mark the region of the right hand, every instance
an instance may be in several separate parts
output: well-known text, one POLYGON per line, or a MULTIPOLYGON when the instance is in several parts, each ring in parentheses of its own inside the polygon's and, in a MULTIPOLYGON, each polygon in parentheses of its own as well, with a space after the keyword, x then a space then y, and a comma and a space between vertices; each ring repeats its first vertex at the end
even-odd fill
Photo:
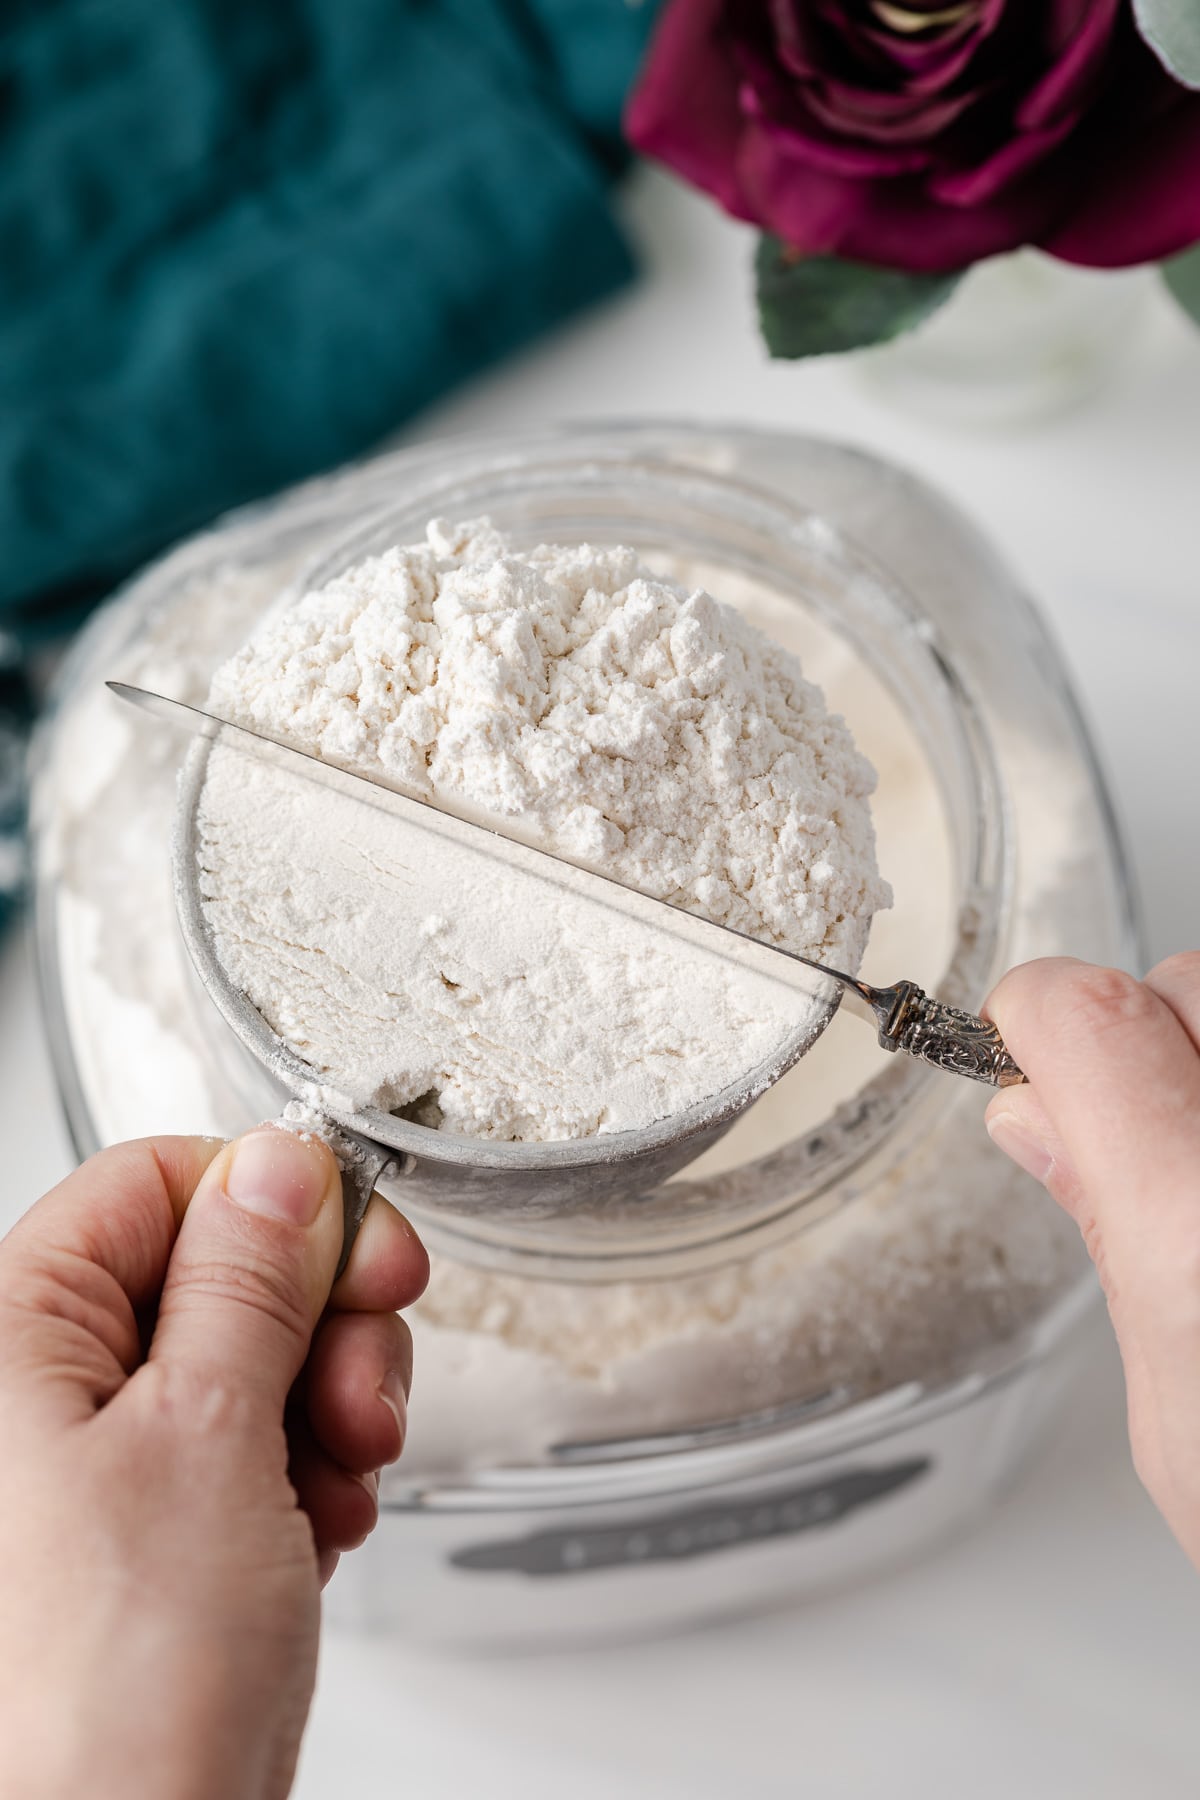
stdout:
POLYGON ((1040 1181, 1077 1222, 1104 1286, 1125 1369, 1130 1437, 1136 1469, 1149 1493, 1194 1564, 1200 1569, 1200 952, 1171 956, 1140 982, 1128 975, 1068 959, 1035 962, 1016 969, 999 983, 986 1008, 1030 1083, 1004 1090, 988 1105, 987 1124, 994 1142, 1040 1181))

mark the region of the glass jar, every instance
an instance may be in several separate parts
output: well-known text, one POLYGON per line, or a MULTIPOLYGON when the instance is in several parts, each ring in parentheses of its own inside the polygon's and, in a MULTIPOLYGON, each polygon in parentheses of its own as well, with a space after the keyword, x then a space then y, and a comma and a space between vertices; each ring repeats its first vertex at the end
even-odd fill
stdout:
POLYGON ((1068 264, 1029 248, 978 263, 968 271, 948 301, 917 329, 859 359, 864 377, 890 400, 914 413, 965 425, 1005 427, 1048 417, 1090 397, 1103 386, 1137 337, 1134 328, 1154 284, 1154 272, 1144 268, 1099 270, 1068 264))
MULTIPOLYGON (((548 1229, 425 1220, 400 1183, 392 1195, 430 1236, 435 1276, 413 1319, 418 1369, 408 1453, 384 1481, 381 1527, 339 1576, 333 1599, 343 1613, 455 1643, 557 1639, 665 1624, 854 1576, 927 1544, 976 1510, 1026 1449, 1064 1366, 1070 1328, 1094 1290, 1073 1232, 1036 1187, 992 1151, 980 1127, 984 1092, 884 1054, 858 1021, 838 1018, 804 1061, 697 1163, 638 1202, 548 1229)), ((1058 951, 1119 963, 1134 953, 1126 886, 1106 798, 1053 648, 1003 566, 963 520, 919 482, 874 459, 805 439, 730 429, 640 425, 455 443, 387 457, 229 521, 155 565, 98 617, 76 647, 39 745, 35 785, 41 970, 59 1078, 79 1150, 150 1130, 238 1131, 267 1109, 224 1026, 184 977, 166 863, 179 745, 151 724, 118 713, 99 684, 115 676, 202 701, 210 674, 315 555, 314 570, 419 534, 427 517, 489 514, 520 541, 634 541, 652 565, 705 584, 793 646, 881 773, 875 809, 882 871, 896 886, 896 910, 877 919, 863 972, 880 981, 906 977, 974 1006, 1008 963, 1058 951)))

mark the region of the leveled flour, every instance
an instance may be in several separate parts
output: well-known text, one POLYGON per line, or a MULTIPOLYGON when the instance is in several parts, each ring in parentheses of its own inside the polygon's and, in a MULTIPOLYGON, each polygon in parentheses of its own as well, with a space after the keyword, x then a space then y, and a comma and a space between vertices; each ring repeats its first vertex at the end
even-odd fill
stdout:
MULTIPOLYGON (((740 1413, 841 1387, 856 1396, 955 1377, 1076 1291, 1087 1263, 1073 1227, 1037 1186, 990 1147, 979 1121, 983 1092, 946 1082, 925 1145, 899 1147, 885 1167, 858 1173, 842 1210, 768 1247, 731 1247, 728 1265, 681 1277, 587 1285, 485 1273, 441 1255, 428 1293, 412 1312, 417 1371, 403 1479, 544 1458, 549 1445, 582 1437, 627 1436, 740 1413)), ((101 680, 112 675, 202 704, 215 669, 248 640, 307 552, 354 520, 301 494, 279 513, 196 542, 91 629, 90 659, 60 711, 39 798, 39 866, 52 883, 54 940, 88 1147, 158 1131, 237 1133, 262 1116, 240 1089, 239 1058, 206 997, 190 993, 174 914, 168 854, 179 747, 171 733, 112 701, 101 680)), ((679 566, 671 574, 722 593, 771 636, 796 648, 879 768, 880 860, 897 886, 897 906, 874 922, 864 972, 880 982, 905 974, 937 987, 960 893, 925 754, 906 717, 858 660, 817 632, 805 607, 728 569, 679 566)), ((1009 960, 1074 951, 1112 961, 1111 898, 1094 851, 1095 799, 1086 762, 1010 731, 1003 750, 1017 805, 1020 851, 1009 960)), ((754 1163, 825 1119, 887 1063, 862 1024, 838 1019, 806 1058, 703 1159, 718 1200, 727 1179, 752 1180, 754 1163), (742 1169, 710 1178, 706 1166, 724 1154, 742 1169)), ((385 503, 394 482, 377 474, 361 505, 385 503)), ((873 505, 904 511, 905 490, 889 487, 873 505)))
MULTIPOLYGON (((877 875, 868 801, 875 775, 792 656, 710 595, 649 573, 629 548, 545 546, 519 553, 485 522, 455 528, 435 521, 425 542, 367 560, 268 620, 213 681, 214 709, 339 764, 448 798, 645 891, 811 956, 857 969, 873 912, 890 898, 877 875)), ((635 1128, 705 1100, 768 1059, 807 1022, 803 1000, 589 904, 225 748, 212 752, 200 810, 201 890, 221 963, 281 1037, 357 1103, 379 1105, 466 1133, 508 1139, 553 1139, 635 1128)))

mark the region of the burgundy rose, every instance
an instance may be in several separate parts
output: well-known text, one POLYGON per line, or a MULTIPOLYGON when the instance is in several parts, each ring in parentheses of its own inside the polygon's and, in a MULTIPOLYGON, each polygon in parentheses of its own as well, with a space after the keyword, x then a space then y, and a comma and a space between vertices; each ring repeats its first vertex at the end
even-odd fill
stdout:
POLYGON ((1200 94, 1175 82, 1137 34, 1128 0, 668 0, 626 119, 632 142, 710 192, 734 215, 754 222, 796 249, 913 271, 948 271, 1023 244, 1034 244, 1067 261, 1109 267, 1158 260, 1200 240, 1200 94))

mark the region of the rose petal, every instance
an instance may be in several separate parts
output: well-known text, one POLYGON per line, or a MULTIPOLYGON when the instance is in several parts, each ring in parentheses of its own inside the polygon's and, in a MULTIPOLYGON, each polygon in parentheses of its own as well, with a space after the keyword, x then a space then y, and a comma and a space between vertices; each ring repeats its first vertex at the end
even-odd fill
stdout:
MULTIPOLYGON (((945 92, 962 78, 985 34, 971 21, 967 38, 958 33, 952 43, 945 35, 932 44, 917 44, 882 30, 862 27, 844 19, 844 42, 825 32, 832 42, 824 45, 807 12, 782 0, 772 0, 769 8, 776 31, 776 44, 767 47, 743 28, 742 36, 749 54, 770 65, 782 79, 792 74, 805 93, 818 83, 833 107, 845 107, 846 119, 836 121, 832 112, 824 115, 834 129, 855 134, 864 118, 882 119, 893 109, 915 116, 915 106, 925 99, 937 99, 940 106, 960 112, 971 104, 971 90, 963 85, 955 95, 945 92)), ((944 129, 939 121, 931 129, 944 129)))
MULTIPOLYGON (((990 28, 985 9, 965 20, 962 25, 927 38, 907 38, 872 21, 852 16, 842 4, 827 5, 815 0, 766 0, 773 36, 769 51, 785 69, 802 81, 819 77, 886 92, 894 91, 898 70, 905 86, 916 83, 928 91, 938 91, 959 77, 990 28)), ((740 16, 739 31, 747 42, 758 41, 745 18, 740 16)), ((990 0, 998 18, 1005 0, 990 0)))
POLYGON ((889 33, 849 0, 667 0, 626 119, 631 140, 710 192, 733 214, 763 224, 799 249, 920 272, 949 271, 1031 241, 1070 261, 1109 267, 1156 259, 1200 241, 1200 98, 1173 84, 1138 38, 1124 0, 984 0, 969 35, 889 33))
POLYGON ((1097 10, 1097 0, 1048 0, 1044 7, 1042 22, 1042 38, 1048 59, 1055 60, 1065 52, 1088 24, 1089 16, 1097 10))
POLYGON ((929 183, 931 197, 947 205, 970 208, 985 204, 1036 165, 1044 162, 1076 125, 1076 118, 1070 117, 1049 130, 1016 136, 978 167, 932 177, 929 183))
POLYGON ((1200 242, 1200 96, 1175 89, 1180 98, 1129 136, 1110 139, 1098 148, 1094 141, 1079 157, 1077 197, 1067 216, 1035 240, 1050 253, 1071 262, 1098 267, 1120 267, 1161 260, 1200 242))
POLYGON ((737 155, 742 123, 738 94, 739 75, 731 55, 721 53, 725 0, 679 0, 667 5, 658 22, 639 81, 627 103, 624 123, 628 138, 636 148, 667 163, 688 180, 710 192, 733 215, 754 221, 754 211, 741 189, 737 171, 737 155))
POLYGON ((1077 34, 1048 73, 1026 95, 1015 114, 1017 127, 1023 131, 1048 127, 1069 114, 1076 115, 1103 83, 1109 70, 1111 44, 1118 16, 1120 0, 1093 0, 1084 12, 1077 34))
POLYGON ((795 248, 811 254, 838 254, 855 260, 918 272, 946 272, 1032 241, 1053 218, 1053 201, 1028 181, 991 207, 975 209, 942 206, 928 196, 921 178, 854 180, 812 167, 782 153, 778 142, 755 126, 747 128, 739 153, 739 183, 763 224, 795 248))
POLYGON ((969 90, 954 98, 926 102, 910 93, 879 95, 855 92, 837 84, 812 82, 804 90, 808 111, 828 130, 880 142, 899 143, 918 141, 926 143, 938 136, 972 107, 978 97, 969 90))
POLYGON ((862 37, 886 57, 892 81, 899 77, 911 90, 922 93, 941 92, 961 78, 986 42, 986 35, 975 22, 968 32, 942 41, 925 43, 904 40, 882 30, 865 28, 862 37))
POLYGON ((851 178, 893 177, 921 172, 929 167, 932 153, 925 147, 904 148, 862 145, 807 133, 794 124, 784 125, 757 111, 752 105, 753 95, 745 95, 747 121, 754 119, 762 133, 775 141, 780 152, 806 167, 819 169, 851 178))
POLYGON ((829 63, 830 47, 824 40, 825 35, 822 25, 789 0, 767 0, 766 12, 773 38, 773 47, 784 67, 800 80, 817 74, 829 63))
POLYGON ((741 59, 747 76, 740 93, 744 118, 756 120, 764 131, 787 140, 785 148, 820 167, 849 175, 902 174, 928 167, 931 154, 925 145, 912 148, 885 140, 877 133, 863 143, 864 133, 825 129, 819 114, 819 100, 811 84, 798 88, 780 80, 777 70, 756 54, 743 51, 741 59))

